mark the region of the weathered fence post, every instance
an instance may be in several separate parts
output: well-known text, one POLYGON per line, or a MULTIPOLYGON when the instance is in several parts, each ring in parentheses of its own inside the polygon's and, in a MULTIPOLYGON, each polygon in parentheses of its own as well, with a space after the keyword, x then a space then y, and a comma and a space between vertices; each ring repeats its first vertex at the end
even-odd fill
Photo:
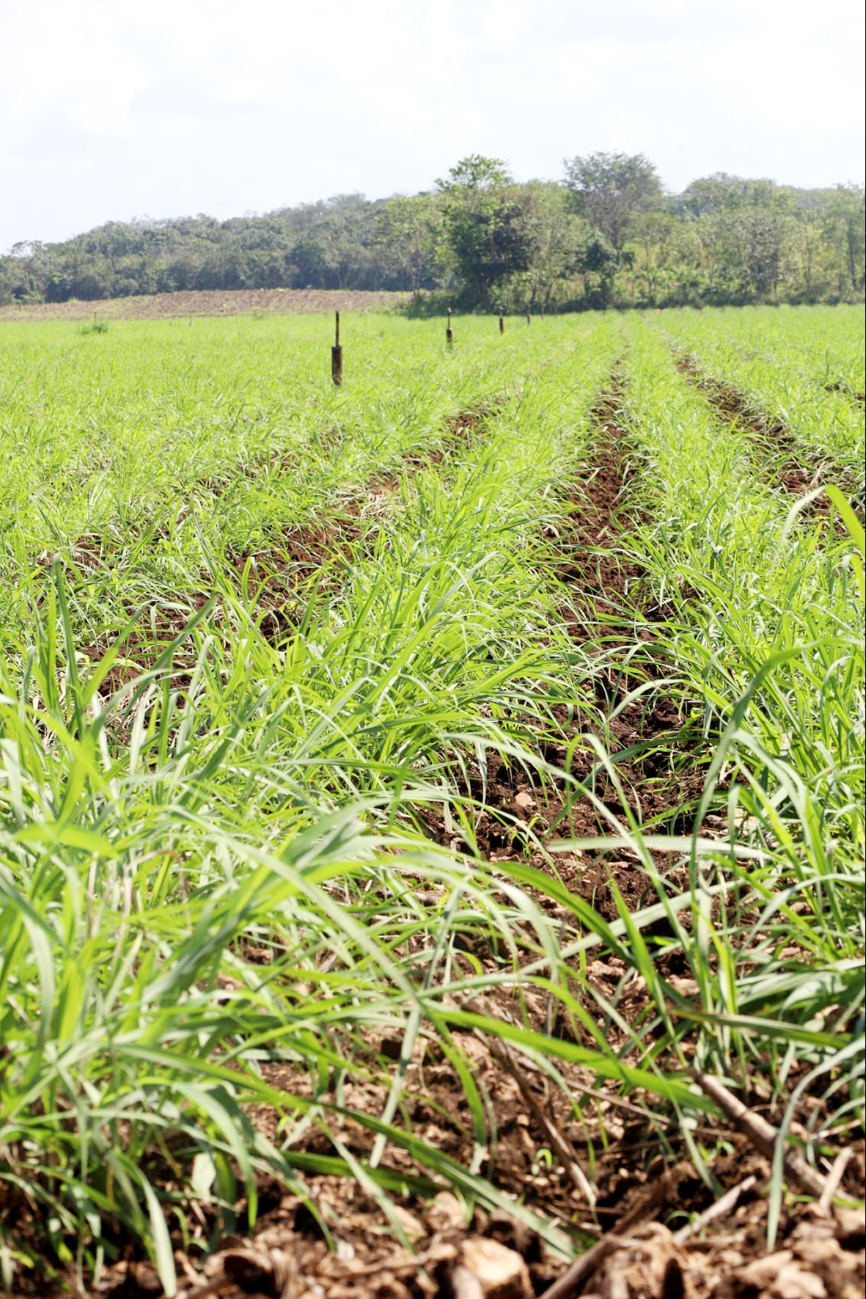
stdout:
POLYGON ((335 344, 331 350, 331 361, 332 381, 337 386, 342 385, 342 348, 340 344, 340 314, 338 310, 335 313, 335 344))
POLYGON ((499 320, 499 330, 500 334, 504 334, 505 328, 503 311, 500 307, 499 320))
POLYGON ((530 326, 532 322, 531 311, 527 308, 526 315, 526 320, 527 326, 530 326))
POLYGON ((452 316, 452 310, 449 306, 447 310, 446 345, 450 349, 453 345, 452 316))

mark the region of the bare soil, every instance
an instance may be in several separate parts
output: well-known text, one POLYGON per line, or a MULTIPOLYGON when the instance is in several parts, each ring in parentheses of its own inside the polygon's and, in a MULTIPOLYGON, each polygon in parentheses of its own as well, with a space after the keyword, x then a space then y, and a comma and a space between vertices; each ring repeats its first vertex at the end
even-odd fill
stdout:
MULTIPOLYGON (((570 712, 557 708, 555 725, 535 739, 545 761, 592 785, 592 794, 575 795, 564 781, 538 784, 519 766, 503 761, 483 777, 470 763, 467 795, 485 806, 476 827, 478 849, 494 860, 519 855, 518 841, 527 829, 538 840, 590 837, 611 832, 610 813, 626 826, 630 813, 641 823, 674 829, 684 824, 703 790, 704 772, 695 755, 696 744, 676 701, 655 689, 627 702, 636 690, 666 676, 665 665, 656 661, 651 625, 669 612, 655 604, 642 569, 628 554, 628 538, 637 520, 625 502, 627 463, 616 418, 621 393, 615 384, 594 410, 596 437, 592 455, 569 490, 573 513, 552 544, 557 552, 552 565, 570 598, 559 611, 573 638, 599 657, 599 668, 592 679, 592 694, 570 712), (609 777, 581 737, 596 734, 614 759, 620 787, 609 777)), ((567 856, 560 859, 562 881, 605 913, 614 906, 606 854, 584 854, 570 866, 567 856)), ((616 883, 636 906, 650 885, 644 873, 620 861, 616 883)), ((436 813, 424 816, 431 838, 457 848, 463 847, 436 813)))
POLYGON ((133 296, 89 302, 76 300, 59 303, 36 303, 0 306, 0 321, 68 320, 72 321, 133 320, 266 314, 275 315, 335 311, 359 313, 387 311, 401 306, 412 296, 407 293, 379 291, 263 289, 259 290, 205 290, 133 296))

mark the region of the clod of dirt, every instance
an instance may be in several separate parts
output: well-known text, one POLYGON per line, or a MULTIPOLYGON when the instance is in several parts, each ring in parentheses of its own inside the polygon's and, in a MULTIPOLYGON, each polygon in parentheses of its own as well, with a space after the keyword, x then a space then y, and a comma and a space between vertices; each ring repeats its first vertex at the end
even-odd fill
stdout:
POLYGON ((454 1194, 448 1191, 441 1191, 434 1196, 427 1208, 426 1217, 431 1229, 435 1232, 461 1231, 464 1227, 465 1217, 463 1208, 460 1202, 454 1194))
POLYGON ((452 1299, 531 1299, 533 1292, 527 1267, 519 1254, 494 1240, 482 1237, 469 1237, 463 1242, 457 1262, 451 1271, 450 1284, 452 1299))
POLYGON ((247 1293, 281 1296, 285 1291, 293 1269, 287 1255, 279 1249, 264 1250, 252 1246, 225 1251, 221 1258, 222 1268, 225 1279, 247 1293))
POLYGON ((149 1261, 125 1262, 116 1270, 120 1274, 117 1283, 105 1292, 113 1299, 155 1299, 163 1294, 163 1287, 155 1267, 149 1261))
POLYGON ((773 1296, 773 1299, 824 1299, 828 1292, 821 1278, 811 1272, 805 1272, 790 1250, 783 1250, 753 1261, 739 1270, 734 1279, 733 1294, 773 1296))
POLYGON ((695 1293, 689 1260, 683 1252, 677 1248, 668 1229, 659 1223, 651 1223, 646 1226, 637 1238, 630 1239, 624 1247, 611 1253, 588 1284, 592 1291, 585 1291, 585 1299, 690 1299, 695 1293))

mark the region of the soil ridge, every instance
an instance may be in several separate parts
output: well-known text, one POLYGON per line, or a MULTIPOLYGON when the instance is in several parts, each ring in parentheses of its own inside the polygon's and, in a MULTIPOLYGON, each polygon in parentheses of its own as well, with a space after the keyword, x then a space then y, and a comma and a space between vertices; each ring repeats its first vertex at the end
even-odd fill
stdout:
MULTIPOLYGON (((788 429, 780 421, 767 419, 758 413, 742 392, 734 386, 707 373, 696 359, 684 352, 674 359, 676 367, 690 385, 700 392, 715 411, 728 423, 733 422, 748 434, 754 445, 765 454, 764 464, 758 466, 764 479, 794 497, 802 497, 821 485, 832 474, 833 479, 850 498, 853 506, 862 517, 863 510, 862 492, 858 493, 854 481, 844 468, 828 457, 811 467, 801 457, 802 449, 788 429)), ((820 494, 802 510, 807 517, 828 519, 835 508, 826 494, 820 494)))

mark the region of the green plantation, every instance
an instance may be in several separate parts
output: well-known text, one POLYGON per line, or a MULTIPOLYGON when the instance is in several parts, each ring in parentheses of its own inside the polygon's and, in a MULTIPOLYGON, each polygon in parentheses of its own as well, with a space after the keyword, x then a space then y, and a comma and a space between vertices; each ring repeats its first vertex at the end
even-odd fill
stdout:
MULTIPOLYGON (((466 1216, 502 1210, 539 1238, 552 1278, 607 1230, 602 1202, 615 1166, 641 1178, 687 1161, 708 1204, 727 1187, 735 1123, 704 1084, 708 1075, 761 1112, 779 1134, 761 1188, 771 1243, 796 1196, 815 1197, 840 1151, 862 1139, 864 1047, 863 315, 854 306, 509 317, 455 316, 450 348, 443 322, 343 315, 343 386, 330 382, 330 316, 0 325, 0 1183, 0 1273, 6 1285, 35 1293, 98 1284, 121 1260, 150 1258, 166 1295, 176 1293, 230 1234, 252 1237, 277 1188, 306 1205, 327 1249, 340 1230, 322 1180, 362 1192, 393 1239, 423 1251, 428 1207, 447 1190, 466 1216)), ((826 1199, 857 1203, 856 1160, 826 1199)))

